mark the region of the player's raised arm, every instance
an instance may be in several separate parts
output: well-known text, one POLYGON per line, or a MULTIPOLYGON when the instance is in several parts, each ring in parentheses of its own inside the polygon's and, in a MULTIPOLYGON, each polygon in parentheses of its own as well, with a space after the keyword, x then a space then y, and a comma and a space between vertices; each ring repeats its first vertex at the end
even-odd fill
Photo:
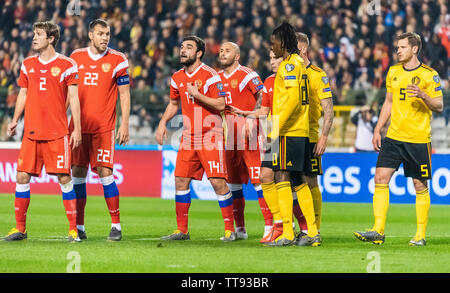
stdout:
POLYGON ((81 144, 81 128, 80 109, 80 105, 78 95, 78 85, 74 84, 72 84, 68 86, 68 97, 72 115, 74 124, 74 129, 70 137, 70 139, 69 144, 72 145, 72 149, 73 149, 77 147, 81 144))
POLYGON ((122 118, 120 127, 119 127, 116 139, 118 140, 119 145, 124 145, 128 143, 129 139, 129 127, 130 105, 130 88, 129 84, 123 84, 118 87, 119 91, 122 118))
POLYGON ((179 99, 170 99, 170 102, 166 108, 166 109, 161 119, 155 134, 158 144, 163 145, 164 141, 167 137, 167 130, 166 126, 167 122, 175 116, 178 111, 179 107, 180 101, 179 99))
POLYGON ((27 97, 27 88, 21 88, 18 94, 18 95, 15 107, 14 115, 12 121, 8 124, 7 133, 8 136, 12 136, 15 135, 16 127, 17 127, 17 123, 23 112, 25 108, 25 105, 27 97))

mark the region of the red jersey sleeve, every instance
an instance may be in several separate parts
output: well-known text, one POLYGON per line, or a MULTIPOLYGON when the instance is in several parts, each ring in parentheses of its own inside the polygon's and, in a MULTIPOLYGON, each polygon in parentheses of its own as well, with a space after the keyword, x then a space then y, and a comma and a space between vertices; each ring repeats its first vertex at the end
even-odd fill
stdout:
POLYGON ((220 75, 214 74, 208 79, 206 81, 204 88, 204 94, 209 97, 212 98, 216 98, 223 97, 227 94, 223 91, 224 88, 221 80, 219 76, 220 75))
POLYGON ((129 68, 128 59, 127 61, 126 57, 122 56, 122 58, 120 58, 119 62, 114 70, 114 75, 116 79, 117 79, 123 76, 127 76, 128 74, 128 66, 129 68))
POLYGON ((170 91, 170 97, 171 99, 176 100, 180 99, 180 95, 179 93, 178 86, 173 79, 174 78, 171 78, 170 91))
POLYGON ((263 90, 261 106, 268 107, 270 107, 270 98, 269 93, 266 87, 264 87, 263 90))
POLYGON ((20 74, 18 82, 18 86, 22 88, 28 88, 28 74, 26 68, 24 64, 23 63, 20 70, 20 74))
POLYGON ((73 61, 74 62, 69 64, 71 65, 69 65, 61 76, 61 81, 64 80, 64 81, 67 85, 71 85, 78 84, 79 80, 78 72, 78 68, 75 62, 73 61))

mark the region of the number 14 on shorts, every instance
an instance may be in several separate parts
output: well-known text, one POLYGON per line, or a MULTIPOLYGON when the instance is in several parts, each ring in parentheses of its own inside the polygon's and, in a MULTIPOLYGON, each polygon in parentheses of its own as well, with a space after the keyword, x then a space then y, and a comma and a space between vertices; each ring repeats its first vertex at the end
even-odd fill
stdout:
POLYGON ((215 161, 208 161, 209 166, 210 168, 210 172, 213 173, 213 169, 216 169, 216 173, 221 173, 220 170, 220 163, 215 161))

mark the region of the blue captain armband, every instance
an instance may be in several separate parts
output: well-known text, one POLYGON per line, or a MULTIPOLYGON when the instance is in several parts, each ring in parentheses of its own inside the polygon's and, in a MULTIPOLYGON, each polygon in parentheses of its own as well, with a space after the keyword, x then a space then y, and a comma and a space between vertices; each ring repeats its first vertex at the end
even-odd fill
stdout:
POLYGON ((117 79, 117 83, 119 86, 122 85, 126 85, 130 83, 130 80, 128 75, 124 75, 126 76, 122 76, 118 78, 117 79))

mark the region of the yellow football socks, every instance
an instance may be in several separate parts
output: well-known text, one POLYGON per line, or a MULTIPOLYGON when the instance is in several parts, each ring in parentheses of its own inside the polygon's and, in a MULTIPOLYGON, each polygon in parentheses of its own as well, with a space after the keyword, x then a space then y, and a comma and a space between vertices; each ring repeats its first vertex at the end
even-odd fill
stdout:
POLYGON ((373 229, 380 234, 384 234, 385 222, 389 204, 389 184, 375 184, 375 189, 373 197, 373 208, 374 212, 375 222, 373 229))
POLYGON ((420 191, 416 191, 416 206, 417 228, 416 238, 419 239, 425 239, 427 222, 428 222, 428 215, 430 207, 430 197, 428 187, 424 190, 420 191))
POLYGON ((317 236, 318 232, 315 221, 315 214, 313 200, 311 192, 307 184, 304 183, 294 188, 298 197, 298 201, 306 221, 308 228, 308 236, 310 237, 317 236))
POLYGON ((318 186, 317 186, 310 189, 312 196, 313 203, 315 215, 315 220, 317 229, 320 230, 321 217, 322 211, 322 195, 318 186))
POLYGON ((262 183, 261 185, 263 192, 263 196, 273 216, 274 223, 275 222, 283 221, 282 220, 278 200, 278 195, 274 181, 269 182, 271 183, 262 183))
POLYGON ((294 234, 292 221, 293 217, 293 199, 290 181, 283 181, 276 184, 276 188, 278 195, 279 207, 282 219, 283 219, 283 234, 279 237, 284 237, 289 240, 294 240, 294 234))

